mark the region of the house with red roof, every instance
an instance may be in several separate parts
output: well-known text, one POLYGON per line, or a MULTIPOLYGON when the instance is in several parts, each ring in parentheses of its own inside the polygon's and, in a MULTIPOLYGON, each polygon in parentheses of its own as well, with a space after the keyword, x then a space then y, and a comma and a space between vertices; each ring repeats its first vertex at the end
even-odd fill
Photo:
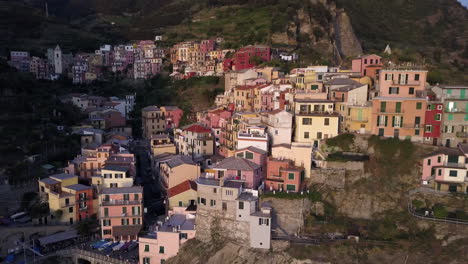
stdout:
POLYGON ((208 127, 200 123, 194 123, 175 130, 174 135, 175 142, 178 150, 178 153, 184 155, 190 155, 193 157, 200 157, 214 154, 214 138, 212 134, 212 130, 208 127))
POLYGON ((173 187, 168 189, 168 197, 169 203, 168 203, 170 211, 176 207, 181 207, 189 209, 196 209, 197 189, 197 184, 191 180, 187 180, 173 187))

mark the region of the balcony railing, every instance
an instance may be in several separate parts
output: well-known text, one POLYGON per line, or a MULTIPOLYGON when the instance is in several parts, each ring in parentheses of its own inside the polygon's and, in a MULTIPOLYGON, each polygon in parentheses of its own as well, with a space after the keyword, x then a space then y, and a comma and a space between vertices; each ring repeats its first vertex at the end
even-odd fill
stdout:
POLYGON ((385 111, 383 111, 379 108, 377 108, 377 112, 381 113, 382 114, 401 114, 406 112, 403 110, 396 111, 396 109, 385 109, 385 111))
POLYGON ((419 81, 404 81, 396 80, 392 80, 392 84, 394 85, 405 86, 417 86, 421 85, 421 82, 419 81))
POLYGON ((137 205, 142 204, 142 200, 111 200, 107 201, 103 200, 101 203, 102 206, 106 206, 123 205, 137 205))
POLYGON ((339 113, 332 111, 299 111, 298 114, 301 115, 312 115, 316 114, 327 115, 335 115, 339 113))
POLYGON ((456 132, 456 137, 463 138, 468 138, 468 132, 456 132))
POLYGON ((239 132, 238 137, 257 138, 267 139, 268 137, 268 135, 266 134, 250 134, 244 133, 240 133, 239 132))

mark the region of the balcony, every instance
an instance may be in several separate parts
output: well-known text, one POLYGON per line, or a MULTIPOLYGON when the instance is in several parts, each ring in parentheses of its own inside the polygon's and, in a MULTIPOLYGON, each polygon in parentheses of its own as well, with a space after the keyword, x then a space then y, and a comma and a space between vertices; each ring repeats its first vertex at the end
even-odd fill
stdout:
POLYGON ((402 114, 406 112, 403 110, 397 111, 394 109, 385 109, 385 111, 383 111, 379 108, 377 108, 377 112, 381 114, 402 114))
POLYGON ((459 108, 450 108, 452 109, 445 108, 444 112, 447 113, 467 113, 467 111, 463 109, 459 108))
POLYGON ((456 137, 461 138, 468 138, 468 132, 456 132, 456 137))
POLYGON ((268 134, 254 134, 242 133, 238 133, 238 138, 251 138, 264 139, 268 139, 268 134))
POLYGON ((405 86, 417 86, 421 85, 421 82, 419 81, 406 81, 392 80, 392 85, 405 86))
POLYGON ((138 205, 142 204, 142 200, 111 200, 107 201, 103 200, 101 203, 101 206, 111 206, 128 205, 138 205))
POLYGON ((296 114, 301 115, 338 115, 338 113, 333 111, 300 111, 296 114))

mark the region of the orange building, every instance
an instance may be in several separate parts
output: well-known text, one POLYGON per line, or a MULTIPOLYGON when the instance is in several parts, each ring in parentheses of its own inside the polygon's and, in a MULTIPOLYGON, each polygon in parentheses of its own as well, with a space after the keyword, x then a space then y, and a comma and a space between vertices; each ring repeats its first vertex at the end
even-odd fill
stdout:
POLYGON ((299 192, 301 184, 304 178, 304 168, 295 166, 291 160, 285 159, 278 159, 270 157, 267 162, 267 174, 265 182, 265 186, 266 190, 281 190, 286 191, 299 192))
POLYGON ((396 137, 402 139, 410 139, 413 141, 422 141, 424 132, 425 113, 427 102, 425 88, 427 71, 413 67, 394 67, 383 69, 379 77, 379 95, 372 100, 372 113, 371 130, 373 134, 388 137, 396 137))

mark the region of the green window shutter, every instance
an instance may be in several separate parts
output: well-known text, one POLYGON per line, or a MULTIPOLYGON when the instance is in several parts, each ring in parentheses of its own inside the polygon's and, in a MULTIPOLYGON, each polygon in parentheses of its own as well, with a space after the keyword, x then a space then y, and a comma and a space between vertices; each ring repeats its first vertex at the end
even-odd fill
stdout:
POLYGON ((383 117, 385 118, 385 127, 387 127, 388 116, 383 117))
POLYGON ((454 114, 450 113, 448 115, 448 120, 451 121, 453 120, 453 115, 454 114))
POLYGON ((460 92, 460 99, 465 99, 465 95, 466 91, 465 89, 461 89, 460 92))
POLYGON ((435 110, 436 109, 436 105, 434 104, 432 105, 431 106, 431 110, 435 110))
POLYGON ((379 126, 380 122, 380 116, 377 116, 377 126, 379 126))
POLYGON ((465 102, 465 112, 467 112, 468 114, 468 102, 465 102))
POLYGON ((447 89, 446 92, 447 94, 451 94, 452 93, 451 89, 447 89))
POLYGON ((418 102, 416 105, 416 109, 422 109, 422 103, 418 102))
POLYGON ((386 102, 381 102, 380 112, 385 112, 386 110, 386 102))
POLYGON ((294 173, 288 173, 288 179, 290 180, 294 180, 294 173))
POLYGON ((392 116, 392 127, 396 126, 395 125, 395 116, 392 116))
POLYGON ((397 102, 396 105, 396 112, 399 113, 401 112, 401 102, 397 102))
POLYGON ((468 114, 465 114, 464 119, 464 121, 468 121, 468 114))
POLYGON ((400 127, 403 127, 403 123, 404 125, 403 120, 403 116, 401 116, 400 119, 400 127))
POLYGON ((295 185, 289 185, 289 184, 286 186, 288 191, 295 191, 295 185))

